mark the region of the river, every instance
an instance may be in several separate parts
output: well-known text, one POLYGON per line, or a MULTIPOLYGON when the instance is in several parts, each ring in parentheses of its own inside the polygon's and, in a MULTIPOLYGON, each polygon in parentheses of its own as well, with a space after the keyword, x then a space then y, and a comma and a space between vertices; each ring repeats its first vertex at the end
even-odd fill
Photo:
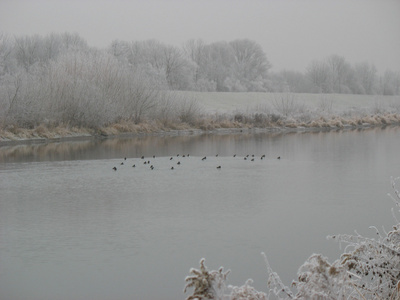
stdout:
POLYGON ((96 140, 0 147, 0 299, 39 300, 66 300, 185 299, 189 294, 183 295, 184 281, 191 267, 198 268, 200 259, 205 257, 208 269, 231 269, 227 284, 242 285, 249 278, 253 278, 256 289, 266 291, 267 273, 261 252, 265 252, 272 267, 288 286, 296 276, 297 269, 313 253, 322 253, 333 262, 342 252, 337 243, 325 238, 330 234, 357 232, 373 237, 373 231, 367 228, 372 225, 389 230, 394 223, 390 209, 395 206, 387 194, 392 193, 390 178, 400 176, 400 127, 387 127, 373 129, 323 132, 214 134, 96 140))

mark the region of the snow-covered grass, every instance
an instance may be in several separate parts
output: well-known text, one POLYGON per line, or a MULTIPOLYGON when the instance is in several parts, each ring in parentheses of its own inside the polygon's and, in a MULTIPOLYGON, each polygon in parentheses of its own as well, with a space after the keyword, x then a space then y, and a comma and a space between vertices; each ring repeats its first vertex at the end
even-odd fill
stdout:
MULTIPOLYGON (((299 299, 334 300, 355 299, 359 300, 372 299, 381 299, 400 300, 400 222, 396 217, 394 210, 391 211, 396 224, 388 233, 383 229, 381 233, 376 227, 371 227, 376 235, 375 238, 365 237, 356 232, 355 235, 340 234, 329 238, 345 245, 344 252, 340 258, 331 263, 322 254, 312 254, 298 270, 297 279, 293 281, 291 289, 284 284, 277 273, 273 271, 264 253, 263 254, 269 276, 267 292, 260 292, 251 287, 251 280, 249 280, 241 287, 226 286, 228 272, 224 273, 222 267, 217 271, 208 271, 204 264, 204 257, 200 262, 200 270, 190 269, 191 275, 186 278, 187 283, 184 292, 189 288, 194 287, 193 293, 187 300, 201 299, 236 300, 299 299)), ((399 210, 400 204, 400 193, 396 187, 396 183, 400 178, 392 179, 394 195, 389 195, 399 210)))
POLYGON ((242 128, 292 129, 315 129, 320 130, 400 124, 400 96, 371 96, 332 94, 259 93, 227 93, 205 92, 180 92, 174 91, 160 94, 156 103, 147 112, 143 111, 140 118, 132 119, 119 118, 118 121, 99 126, 86 127, 67 120, 64 122, 46 119, 33 126, 24 127, 12 122, 2 122, 0 129, 0 141, 42 138, 74 137, 81 132, 83 136, 89 135, 114 136, 127 133, 136 134, 145 134, 157 132, 169 132, 179 130, 206 130, 242 128))
POLYGON ((289 94, 297 104, 305 105, 311 108, 319 108, 325 110, 329 107, 332 112, 339 113, 349 110, 371 110, 376 107, 389 108, 394 107, 400 110, 400 96, 364 95, 342 94, 319 94, 297 93, 265 93, 249 92, 245 93, 223 92, 176 92, 185 95, 189 95, 197 100, 200 105, 202 105, 206 113, 231 113, 237 111, 245 112, 261 106, 273 106, 274 101, 287 98, 289 94))

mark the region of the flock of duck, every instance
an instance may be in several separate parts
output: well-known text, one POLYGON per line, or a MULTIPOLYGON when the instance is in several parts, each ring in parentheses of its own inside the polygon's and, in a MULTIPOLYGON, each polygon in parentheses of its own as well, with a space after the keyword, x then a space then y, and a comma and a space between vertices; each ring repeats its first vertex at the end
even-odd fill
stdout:
MULTIPOLYGON (((154 169, 154 165, 151 162, 150 158, 146 158, 143 156, 141 156, 141 160, 143 165, 149 165, 149 169, 152 170, 154 169)), ((176 163, 177 166, 181 165, 180 157, 184 158, 186 157, 190 157, 190 154, 184 155, 177 154, 176 157, 178 160, 176 163)), ((255 161, 256 157, 254 154, 252 155, 247 155, 243 157, 244 160, 255 161)), ((121 166, 127 164, 127 159, 125 156, 123 160, 120 164, 121 166)), ((112 169, 115 171, 119 170, 118 169, 115 165, 112 169)), ((264 153, 260 158, 262 160, 266 157, 264 153)), ((208 158, 205 156, 200 159, 204 161, 208 158)), ((219 165, 215 167, 218 169, 222 169, 221 165, 219 165)), ((173 170, 176 168, 172 165, 169 169, 173 170)), ((169 159, 170 161, 174 160, 174 157, 171 156, 169 159)), ((133 164, 132 167, 136 169, 136 164, 133 164)), ((156 157, 154 154, 152 157, 154 160, 156 157)), ((280 155, 279 157, 278 155, 277 160, 281 159, 280 155)), ((235 155, 234 153, 233 157, 237 157, 236 153, 235 155)), ((218 157, 218 154, 215 156, 218 157)))

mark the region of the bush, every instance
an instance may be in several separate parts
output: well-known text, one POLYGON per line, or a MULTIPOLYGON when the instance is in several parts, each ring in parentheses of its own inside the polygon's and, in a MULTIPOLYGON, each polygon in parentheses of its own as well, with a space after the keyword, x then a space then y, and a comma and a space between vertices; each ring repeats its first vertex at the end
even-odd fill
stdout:
MULTIPOLYGON (((232 300, 259 299, 314 299, 318 300, 355 299, 359 300, 374 299, 383 299, 400 300, 400 223, 393 214, 397 223, 390 232, 382 234, 376 227, 371 227, 377 233, 377 238, 364 237, 358 234, 354 235, 341 234, 329 237, 341 243, 348 244, 340 258, 331 264, 322 254, 312 254, 299 269, 297 281, 292 282, 295 292, 283 284, 277 273, 273 272, 265 255, 263 254, 269 275, 268 284, 269 289, 268 293, 257 292, 254 288, 250 287, 251 280, 241 287, 231 287, 232 292, 224 298, 232 300)), ((194 287, 194 294, 186 299, 222 299, 225 292, 225 283, 228 272, 222 273, 222 267, 217 271, 208 271, 204 265, 204 259, 200 260, 201 270, 190 270, 193 275, 186 278, 187 284, 185 288, 194 287)), ((396 183, 400 178, 392 179, 392 185, 395 195, 390 195, 396 206, 400 208, 400 193, 396 188, 396 183)))

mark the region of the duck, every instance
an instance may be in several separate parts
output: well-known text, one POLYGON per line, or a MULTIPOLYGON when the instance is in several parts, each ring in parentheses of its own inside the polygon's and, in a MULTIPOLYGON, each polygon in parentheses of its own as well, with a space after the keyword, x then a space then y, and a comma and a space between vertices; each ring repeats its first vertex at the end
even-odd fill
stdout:
POLYGON ((151 164, 150 169, 153 170, 154 168, 153 164, 152 166, 151 164))
POLYGON ((170 160, 174 159, 172 158, 174 157, 170 157, 170 160))
POLYGON ((202 158, 203 161, 206 160, 206 156, 202 158))
POLYGON ((174 170, 174 167, 172 165, 171 170, 174 170))
POLYGON ((179 160, 177 163, 177 165, 180 165, 181 164, 179 160))
POLYGON ((122 163, 121 161, 120 165, 124 165, 123 161, 122 163))
POLYGON ((144 159, 144 156, 141 156, 141 159, 144 159))
POLYGON ((221 166, 218 166, 215 168, 220 169, 221 169, 221 166))
POLYGON ((114 165, 113 170, 116 171, 117 171, 117 169, 114 165))
POLYGON ((280 155, 279 157, 278 155, 277 159, 281 159, 280 155))
POLYGON ((134 168, 137 166, 135 164, 131 166, 134 168))

